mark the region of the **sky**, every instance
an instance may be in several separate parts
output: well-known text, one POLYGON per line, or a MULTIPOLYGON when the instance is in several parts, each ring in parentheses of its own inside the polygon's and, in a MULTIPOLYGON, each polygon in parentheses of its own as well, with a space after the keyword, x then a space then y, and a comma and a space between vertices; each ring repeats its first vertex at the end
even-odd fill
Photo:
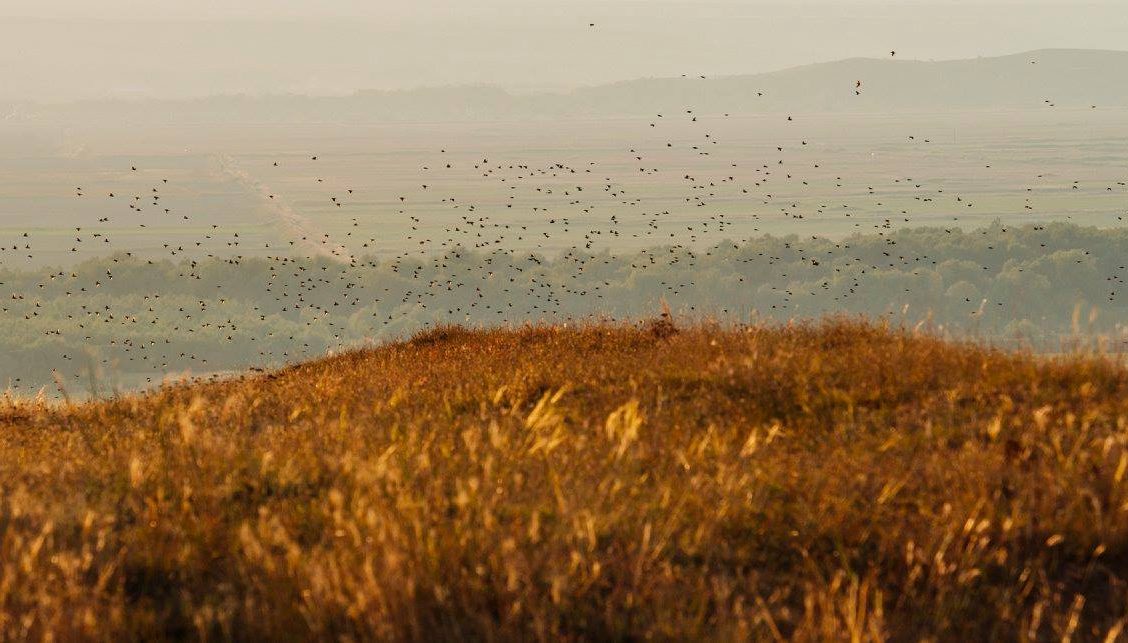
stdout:
POLYGON ((518 90, 563 89, 636 78, 690 74, 723 75, 753 73, 856 56, 883 56, 896 49, 902 58, 927 60, 999 55, 1043 48, 1128 48, 1128 1, 1032 2, 1021 0, 796 1, 742 0, 425 0, 97 0, 1 0, 0 5, 0 100, 53 102, 97 98, 181 98, 223 94, 345 94, 364 89, 403 89, 423 86, 487 84, 518 90))

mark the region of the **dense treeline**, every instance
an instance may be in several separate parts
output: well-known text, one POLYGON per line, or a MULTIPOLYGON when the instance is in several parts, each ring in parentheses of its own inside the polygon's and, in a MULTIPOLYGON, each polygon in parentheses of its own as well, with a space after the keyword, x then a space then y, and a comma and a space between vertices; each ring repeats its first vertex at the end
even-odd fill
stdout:
POLYGON ((338 263, 328 260, 290 257, 159 262, 118 255, 80 264, 72 269, 0 273, 0 372, 11 387, 25 391, 51 382, 52 370, 80 387, 131 385, 163 372, 207 372, 277 364, 407 334, 436 323, 491 325, 601 317, 632 318, 654 316, 665 301, 678 315, 744 321, 754 317, 781 321, 835 314, 890 315, 903 324, 926 323, 941 332, 1006 341, 1020 339, 1045 350, 1057 350, 1064 336, 1101 335, 1123 341, 1128 315, 1125 281, 1128 258, 1128 229, 1095 229, 1066 224, 1014 227, 996 224, 977 230, 922 228, 842 239, 766 237, 696 249, 672 246, 626 255, 571 252, 552 257, 506 252, 480 253, 456 247, 438 256, 338 263))

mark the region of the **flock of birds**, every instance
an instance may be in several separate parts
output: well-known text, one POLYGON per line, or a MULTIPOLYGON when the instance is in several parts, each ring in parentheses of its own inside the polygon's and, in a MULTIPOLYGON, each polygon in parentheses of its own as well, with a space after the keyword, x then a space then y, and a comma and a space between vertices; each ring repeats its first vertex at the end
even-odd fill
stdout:
MULTIPOLYGON (((534 165, 519 159, 470 158, 439 148, 418 169, 417 187, 384 202, 383 224, 369 227, 360 210, 372 215, 375 187, 349 184, 322 171, 327 158, 324 152, 269 160, 238 176, 279 213, 277 239, 260 239, 244 228, 213 222, 201 225, 160 169, 129 164, 129 191, 105 190, 89 185, 73 187, 75 200, 103 199, 118 204, 118 215, 101 215, 93 226, 74 226, 69 252, 79 257, 115 253, 152 264, 165 258, 182 264, 181 279, 198 279, 198 262, 219 256, 235 266, 250 256, 269 260, 271 277, 260 285, 283 310, 310 312, 306 324, 339 324, 340 310, 364 306, 351 292, 362 275, 381 267, 415 280, 416 286, 399 294, 397 303, 414 306, 441 320, 457 321, 485 311, 500 320, 556 318, 565 297, 591 300, 591 311, 598 314, 608 281, 577 289, 537 280, 543 262, 569 267, 575 279, 596 274, 611 261, 605 249, 640 248, 630 268, 643 272, 692 263, 716 241, 740 234, 761 220, 794 221, 832 216, 872 221, 875 234, 886 235, 898 224, 914 221, 909 204, 874 221, 851 204, 825 202, 810 210, 787 196, 808 189, 812 169, 834 175, 834 188, 844 188, 846 171, 836 175, 809 151, 815 146, 802 135, 802 116, 780 115, 780 123, 798 143, 772 144, 770 154, 754 165, 723 157, 730 151, 709 126, 731 115, 703 115, 687 104, 680 111, 656 113, 644 126, 651 134, 634 145, 599 159, 534 165), (300 177, 331 211, 339 213, 333 225, 324 225, 285 203, 285 197, 270 188, 272 170, 300 177), (141 234, 159 235, 178 225, 188 231, 145 251, 129 244, 141 234), (474 176, 481 185, 470 199, 451 192, 449 175, 474 176), (633 191, 639 180, 663 189, 662 207, 650 208, 650 195, 633 191), (513 299, 492 301, 484 295, 486 282, 500 282, 513 299), (310 305, 311 293, 335 292, 331 306, 310 305), (689 138, 667 136, 671 120, 690 133, 689 138), (675 147, 683 164, 675 168, 665 165, 675 147), (122 244, 112 237, 132 225, 137 227, 122 244), (446 293, 472 294, 452 305, 446 293), (455 261, 471 256, 481 259, 472 266, 455 261), (308 260, 324 260, 319 270, 309 269, 308 260), (392 241, 391 227, 404 233, 392 241), (281 274, 290 282, 279 289, 281 274), (447 270, 445 280, 432 277, 447 270)), ((121 346, 134 370, 161 371, 174 356, 134 346, 128 337, 140 311, 84 305, 69 316, 73 328, 57 330, 58 334, 82 334, 90 320, 121 325, 121 346)), ((954 190, 900 175, 890 180, 919 207, 956 214, 975 208, 975 202, 954 190)), ((8 267, 36 259, 37 240, 30 230, 0 249, 8 267)), ((115 277, 110 271, 78 286, 85 276, 65 268, 44 275, 45 280, 76 283, 72 295, 88 294, 115 277)), ((173 321, 180 332, 191 332, 210 305, 237 305, 218 296, 216 301, 200 300, 198 309, 185 311, 173 321)), ((929 265, 934 256, 898 254, 896 239, 889 237, 888 260, 902 266, 929 265)), ((699 286, 693 279, 661 284, 660 295, 676 304, 679 295, 699 286)), ((848 267, 857 280, 839 296, 845 302, 868 273, 884 267, 859 261, 848 267)), ((888 211, 879 187, 848 186, 865 196, 875 211, 888 211)), ((262 357, 287 360, 303 357, 301 346, 292 352, 262 357)), ((907 135, 908 144, 931 145, 930 136, 907 135)), ((861 95, 866 85, 857 79, 842 89, 861 95)), ((376 330, 395 321, 391 314, 370 321, 376 330)), ((161 292, 144 292, 137 301, 147 307, 161 292)), ((34 293, 10 293, 12 299, 34 298, 34 293)), ((848 256, 849 244, 845 240, 835 246, 848 256)), ((1107 191, 1125 189, 1125 182, 1115 182, 1107 191)), ((815 266, 834 257, 810 257, 815 266)), ((999 262, 1005 261, 1005 248, 999 248, 999 262)), ((1123 283, 1124 274, 1107 275, 1123 283)), ((969 301, 970 311, 983 304, 969 301)), ((1028 196, 1025 209, 1035 208, 1028 196)))

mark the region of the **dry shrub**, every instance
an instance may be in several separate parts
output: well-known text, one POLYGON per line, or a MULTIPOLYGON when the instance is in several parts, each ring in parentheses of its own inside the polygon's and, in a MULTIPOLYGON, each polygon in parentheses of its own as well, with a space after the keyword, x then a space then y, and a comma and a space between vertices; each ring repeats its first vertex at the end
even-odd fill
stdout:
POLYGON ((660 340, 664 340, 676 335, 679 331, 673 320, 673 314, 667 302, 662 300, 662 311, 658 318, 651 320, 647 326, 651 335, 660 340))

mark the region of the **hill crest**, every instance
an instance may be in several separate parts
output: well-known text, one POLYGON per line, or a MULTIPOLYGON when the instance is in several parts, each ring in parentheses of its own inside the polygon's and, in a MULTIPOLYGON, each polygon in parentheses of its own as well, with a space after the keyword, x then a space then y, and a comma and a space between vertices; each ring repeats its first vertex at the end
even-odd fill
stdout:
POLYGON ((840 319, 828 323, 746 328, 594 327, 470 331, 445 327, 400 343, 238 381, 167 388, 152 394, 75 406, 6 405, 0 412, 0 459, 20 466, 0 468, 2 575, 0 634, 77 639, 211 638, 284 639, 841 639, 984 639, 1014 630, 1036 639, 1116 640, 1127 623, 1128 509, 1128 370, 1104 358, 1080 357, 1049 361, 840 319))

